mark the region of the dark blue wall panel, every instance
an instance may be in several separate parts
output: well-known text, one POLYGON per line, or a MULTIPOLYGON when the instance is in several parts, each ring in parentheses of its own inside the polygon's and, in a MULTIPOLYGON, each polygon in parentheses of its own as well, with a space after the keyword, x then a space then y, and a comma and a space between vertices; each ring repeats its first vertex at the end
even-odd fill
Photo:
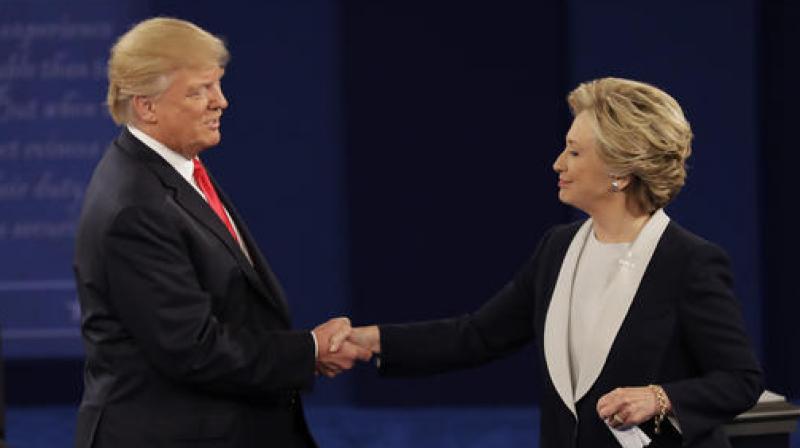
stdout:
MULTIPOLYGON (((527 257, 546 228, 566 218, 565 208, 557 202, 556 176, 550 166, 561 147, 566 125, 562 12, 559 3, 411 2, 347 2, 343 5, 346 142, 354 319, 359 323, 392 322, 449 316, 473 311, 506 283, 527 257)), ((537 374, 531 350, 520 355, 478 370, 420 380, 376 380, 373 371, 358 376, 358 402, 374 404, 455 403, 531 403, 534 399, 537 374)))
POLYGON ((760 207, 764 248, 760 261, 764 280, 764 315, 766 372, 769 387, 796 398, 800 397, 800 333, 796 330, 800 316, 800 284, 797 280, 798 274, 797 256, 800 251, 800 241, 794 213, 798 203, 796 186, 800 161, 800 153, 797 148, 797 131, 800 120, 800 93, 796 87, 800 74, 800 28, 796 25, 800 19, 800 3, 785 1, 763 2, 760 45, 761 55, 761 86, 760 123, 762 127, 760 156, 763 182, 762 202, 760 207))
POLYGON ((758 148, 756 43, 758 23, 756 4, 753 0, 719 1, 688 1, 648 3, 631 0, 569 0, 569 44, 571 85, 602 76, 615 76, 635 79, 655 84, 673 95, 683 107, 695 134, 686 187, 666 210, 672 218, 696 233, 722 246, 731 257, 736 283, 736 291, 742 303, 749 332, 759 354, 762 350, 761 244, 759 207, 760 181, 758 148))

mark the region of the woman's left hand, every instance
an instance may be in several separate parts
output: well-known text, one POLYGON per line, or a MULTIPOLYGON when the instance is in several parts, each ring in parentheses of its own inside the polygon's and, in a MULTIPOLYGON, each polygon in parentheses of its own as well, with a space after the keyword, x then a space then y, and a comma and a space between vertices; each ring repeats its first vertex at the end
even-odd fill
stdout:
POLYGON ((632 387, 618 388, 605 395, 598 400, 597 407, 597 411, 601 419, 607 421, 609 425, 615 428, 624 428, 637 425, 650 419, 658 413, 658 406, 657 399, 654 392, 650 388, 646 387, 632 387))

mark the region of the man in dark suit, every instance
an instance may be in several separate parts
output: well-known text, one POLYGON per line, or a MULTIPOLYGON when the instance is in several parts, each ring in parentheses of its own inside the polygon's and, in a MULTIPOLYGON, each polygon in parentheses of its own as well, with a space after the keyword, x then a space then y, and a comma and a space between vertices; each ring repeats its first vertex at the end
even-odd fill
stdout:
POLYGON ((221 40, 187 21, 159 17, 142 22, 123 35, 113 47, 109 64, 108 107, 115 121, 125 127, 100 160, 88 188, 78 230, 74 265, 82 312, 82 332, 86 349, 85 390, 78 416, 76 440, 77 447, 314 447, 297 392, 312 386, 316 372, 331 376, 351 366, 356 358, 368 359, 371 353, 347 343, 334 352, 329 349, 331 334, 350 329, 346 318, 333 319, 311 331, 292 331, 287 304, 278 282, 231 202, 211 179, 197 155, 220 141, 220 116, 228 104, 219 84, 229 55, 221 40))

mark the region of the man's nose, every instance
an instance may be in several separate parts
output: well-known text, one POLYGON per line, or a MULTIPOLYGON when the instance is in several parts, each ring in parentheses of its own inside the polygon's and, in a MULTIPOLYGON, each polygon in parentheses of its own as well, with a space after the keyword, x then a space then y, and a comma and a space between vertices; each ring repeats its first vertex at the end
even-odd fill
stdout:
POLYGON ((229 104, 227 100, 222 91, 221 87, 217 87, 213 89, 211 100, 212 100, 210 105, 215 108, 217 107, 222 109, 226 109, 229 104))

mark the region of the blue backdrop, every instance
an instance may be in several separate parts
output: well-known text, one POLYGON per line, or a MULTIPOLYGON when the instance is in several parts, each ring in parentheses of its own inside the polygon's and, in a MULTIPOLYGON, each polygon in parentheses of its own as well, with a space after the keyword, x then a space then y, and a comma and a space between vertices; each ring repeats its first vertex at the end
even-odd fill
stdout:
POLYGON ((116 131, 103 109, 105 66, 109 47, 115 38, 138 12, 132 3, 127 7, 100 1, 82 1, 78 10, 68 3, 0 1, 0 322, 4 327, 5 355, 11 358, 26 357, 81 356, 81 349, 77 325, 79 316, 71 267, 75 228, 85 186, 93 166, 116 131))
MULTIPOLYGON (((632 0, 511 2, 350 2, 318 1, 216 2, 79 0, 68 2, 0 0, 0 317, 8 366, 9 400, 78 397, 81 350, 71 266, 73 232, 85 183, 106 144, 117 132, 102 106, 105 90, 104 63, 113 40, 137 20, 152 15, 172 15, 191 20, 226 39, 233 56, 223 84, 231 105, 223 119, 223 144, 204 154, 208 165, 242 213, 287 290, 296 325, 307 329, 330 317, 346 313, 359 323, 435 318, 473 310, 503 284, 529 254, 546 227, 577 217, 556 200, 555 176, 550 168, 570 121, 564 98, 578 82, 611 74, 652 82, 673 94, 684 107, 696 133, 688 184, 668 211, 680 223, 729 250, 748 327, 774 390, 798 397, 800 378, 793 327, 799 311, 793 284, 794 242, 782 208, 791 200, 794 155, 790 146, 794 108, 782 106, 792 81, 778 70, 798 48, 788 17, 797 17, 797 7, 746 0, 644 4, 632 0), (65 371, 43 387, 34 374, 55 368, 65 371)), ((321 382, 311 400, 373 404, 470 403, 529 403, 535 400, 536 365, 527 351, 489 367, 431 379, 379 382, 366 366, 347 378, 321 382)))

